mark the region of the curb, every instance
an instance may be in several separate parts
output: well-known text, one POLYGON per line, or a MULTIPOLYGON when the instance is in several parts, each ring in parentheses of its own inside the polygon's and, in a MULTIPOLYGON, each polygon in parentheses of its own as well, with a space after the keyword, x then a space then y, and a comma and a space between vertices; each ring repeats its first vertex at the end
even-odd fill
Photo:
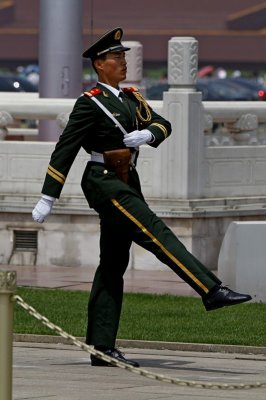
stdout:
MULTIPOLYGON (((152 341, 132 340, 118 339, 116 344, 120 347, 125 348, 151 349, 156 350, 166 350, 181 351, 202 352, 225 353, 233 353, 251 355, 249 354, 258 355, 266 355, 266 347, 244 346, 233 345, 213 344, 192 343, 170 342, 152 341)), ((69 340, 61 336, 43 335, 17 334, 13 334, 13 338, 14 342, 40 343, 55 344, 69 344, 69 340)), ((78 340, 84 342, 85 337, 77 337, 78 340)))

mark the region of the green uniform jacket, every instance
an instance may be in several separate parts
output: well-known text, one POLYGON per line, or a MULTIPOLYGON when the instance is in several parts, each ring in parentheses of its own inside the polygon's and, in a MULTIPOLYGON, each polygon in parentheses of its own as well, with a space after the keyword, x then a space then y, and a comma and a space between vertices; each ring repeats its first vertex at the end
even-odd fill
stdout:
MULTIPOLYGON (((72 164, 82 146, 88 154, 92 151, 100 153, 109 150, 125 148, 123 141, 123 133, 107 115, 93 101, 90 96, 95 95, 100 102, 111 112, 128 133, 136 130, 149 129, 155 138, 149 146, 156 147, 170 135, 171 131, 171 126, 169 122, 149 108, 150 112, 150 120, 146 121, 147 117, 145 108, 139 99, 139 92, 134 88, 127 88, 123 89, 127 99, 126 104, 121 102, 113 93, 98 83, 96 88, 78 98, 72 111, 67 125, 60 137, 52 154, 43 186, 42 193, 57 198, 59 198, 67 176, 72 164), (138 115, 137 110, 141 112, 142 117, 138 115)), ((131 190, 130 185, 125 184, 116 177, 115 173, 106 170, 103 165, 93 165, 94 171, 90 174, 90 178, 87 186, 86 191, 92 191, 89 196, 86 192, 87 199, 92 207, 99 201, 101 202, 107 198, 113 198, 119 191, 131 190)), ((134 183, 131 187, 133 191, 134 183)))

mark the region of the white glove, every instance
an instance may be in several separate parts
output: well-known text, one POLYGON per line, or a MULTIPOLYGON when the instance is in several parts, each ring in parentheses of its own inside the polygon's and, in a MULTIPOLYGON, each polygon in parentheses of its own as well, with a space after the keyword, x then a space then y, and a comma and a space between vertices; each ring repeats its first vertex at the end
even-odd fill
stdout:
POLYGON ((32 212, 32 217, 34 221, 41 223, 48 217, 51 212, 55 198, 45 195, 43 195, 41 199, 38 202, 32 212))
POLYGON ((136 130, 132 132, 131 132, 126 135, 125 136, 123 140, 124 144, 128 147, 137 147, 148 142, 152 141, 153 137, 152 133, 147 129, 146 129, 139 131, 140 130, 136 130))

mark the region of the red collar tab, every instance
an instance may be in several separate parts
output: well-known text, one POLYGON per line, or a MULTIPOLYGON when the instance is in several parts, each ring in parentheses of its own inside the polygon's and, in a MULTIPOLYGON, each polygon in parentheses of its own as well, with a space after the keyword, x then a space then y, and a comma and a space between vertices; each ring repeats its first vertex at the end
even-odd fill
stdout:
POLYGON ((102 92, 101 89, 97 88, 94 88, 89 91, 84 92, 84 94, 91 97, 99 94, 102 92))
POLYGON ((139 90, 135 87, 128 87, 121 89, 125 92, 136 92, 139 90))

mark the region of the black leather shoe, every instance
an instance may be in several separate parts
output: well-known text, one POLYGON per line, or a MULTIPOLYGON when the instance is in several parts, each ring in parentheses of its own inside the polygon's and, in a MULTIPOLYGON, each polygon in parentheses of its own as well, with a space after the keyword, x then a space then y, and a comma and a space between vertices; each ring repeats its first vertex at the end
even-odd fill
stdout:
POLYGON ((203 299, 203 303, 207 311, 209 311, 224 307, 225 306, 229 306, 249 301, 253 298, 249 295, 237 293, 228 288, 223 286, 219 286, 216 290, 211 291, 211 293, 206 295, 203 299))
MULTIPOLYGON (((125 358, 121 351, 115 348, 113 349, 111 349, 103 351, 104 354, 126 364, 130 365, 134 367, 139 367, 139 365, 136 361, 130 360, 125 358)), ((91 365, 94 366, 114 366, 114 365, 106 361, 100 359, 93 355, 91 355, 91 365)))

